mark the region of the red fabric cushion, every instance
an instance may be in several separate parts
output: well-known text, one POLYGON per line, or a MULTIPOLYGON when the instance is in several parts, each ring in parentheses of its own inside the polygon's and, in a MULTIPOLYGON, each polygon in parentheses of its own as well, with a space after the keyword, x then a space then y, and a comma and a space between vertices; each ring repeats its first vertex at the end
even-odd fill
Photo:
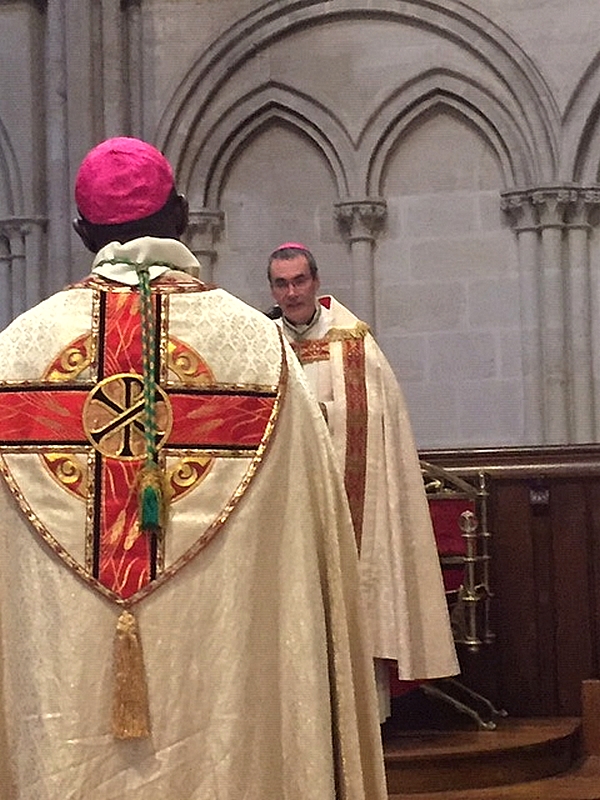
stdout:
POLYGON ((429 506, 438 552, 442 558, 442 574, 446 592, 457 591, 463 582, 464 566, 449 567, 443 563, 443 556, 466 556, 466 546, 459 523, 461 513, 466 510, 475 511, 474 502, 464 498, 452 498, 448 499, 429 499, 429 506))

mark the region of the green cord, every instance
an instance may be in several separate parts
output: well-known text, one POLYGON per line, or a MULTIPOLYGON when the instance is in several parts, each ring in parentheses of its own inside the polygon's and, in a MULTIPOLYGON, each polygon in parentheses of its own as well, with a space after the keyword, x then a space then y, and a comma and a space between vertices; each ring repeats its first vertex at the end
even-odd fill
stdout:
POLYGON ((149 268, 154 266, 159 267, 165 267, 171 269, 180 269, 169 262, 154 261, 148 262, 141 262, 133 261, 129 259, 121 257, 116 257, 109 259, 104 259, 95 264, 94 265, 94 269, 101 266, 107 265, 125 265, 134 267, 139 277, 141 270, 148 272, 149 268))
POLYGON ((157 430, 155 400, 156 389, 155 378, 155 331, 148 266, 144 263, 136 266, 140 288, 141 321, 143 358, 143 383, 144 405, 144 433, 146 444, 146 463, 151 462, 155 463, 157 454, 156 441, 157 430))
POLYGON ((161 487, 158 464, 156 405, 155 354, 156 336, 149 273, 149 263, 134 264, 139 278, 143 368, 144 431, 146 458, 142 474, 142 481, 140 501, 140 525, 142 530, 161 531, 161 510, 162 506, 161 487))

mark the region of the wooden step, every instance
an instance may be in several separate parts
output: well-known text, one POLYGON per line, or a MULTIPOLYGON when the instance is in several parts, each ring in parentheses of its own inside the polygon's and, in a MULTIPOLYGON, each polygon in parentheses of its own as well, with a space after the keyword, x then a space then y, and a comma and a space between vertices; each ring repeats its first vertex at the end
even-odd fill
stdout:
POLYGON ((384 752, 390 797, 421 799, 430 796, 426 793, 444 792, 444 798, 449 797, 446 793, 534 781, 570 771, 583 757, 580 719, 576 718, 554 718, 516 719, 508 718, 499 721, 496 730, 399 731, 389 727, 384 735, 384 752))
POLYGON ((473 729, 474 717, 454 713, 456 709, 446 703, 439 705, 417 692, 393 704, 393 715, 382 728, 390 800, 600 800, 600 679, 585 680, 582 685, 582 718, 523 719, 503 717, 501 713, 493 713, 493 729, 473 729))
POLYGON ((535 781, 484 788, 452 790, 437 792, 389 794, 389 800, 600 800, 600 756, 591 756, 565 774, 535 781))

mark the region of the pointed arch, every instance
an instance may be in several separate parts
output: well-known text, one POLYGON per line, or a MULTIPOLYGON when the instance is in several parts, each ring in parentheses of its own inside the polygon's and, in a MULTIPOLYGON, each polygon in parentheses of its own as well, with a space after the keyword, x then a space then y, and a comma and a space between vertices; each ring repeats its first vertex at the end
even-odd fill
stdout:
POLYGON ((381 193, 382 178, 390 151, 409 128, 413 127, 418 119, 435 109, 451 109, 466 120, 487 143, 497 158, 501 168, 505 189, 517 185, 531 185, 542 168, 538 154, 530 148, 527 135, 514 113, 477 82, 444 70, 431 70, 403 86, 392 97, 373 114, 365 130, 361 149, 366 148, 371 155, 365 180, 368 193, 375 196, 381 193))
POLYGON ((240 151, 248 141, 270 125, 277 122, 294 129, 310 142, 322 155, 334 178, 339 196, 347 196, 350 188, 349 168, 355 158, 353 146, 347 131, 338 119, 324 107, 305 95, 285 85, 269 82, 239 99, 226 110, 213 117, 209 115, 202 129, 196 128, 188 143, 188 147, 195 155, 194 160, 188 159, 183 162, 177 180, 187 191, 194 177, 194 192, 201 194, 203 205, 210 207, 218 207, 221 190, 228 170, 240 151))
MULTIPOLYGON (((505 116, 509 109, 519 135, 512 138, 521 140, 521 165, 515 160, 515 183, 547 183, 556 179, 559 145, 559 114, 550 90, 530 59, 512 38, 488 18, 458 0, 446 0, 443 5, 426 0, 294 0, 283 4, 277 0, 271 0, 235 23, 198 58, 173 95, 158 126, 156 140, 176 166, 178 175, 189 176, 197 156, 198 129, 205 129, 205 118, 210 115, 211 105, 225 83, 251 59, 274 43, 300 30, 341 19, 380 19, 432 32, 443 40, 452 42, 477 60, 481 99, 487 94, 482 87, 500 84, 506 97, 505 116)), ((460 104, 457 94, 454 102, 474 121, 477 117, 477 103, 473 101, 473 111, 469 112, 467 103, 460 104)), ((484 113, 479 127, 482 131, 486 129, 484 113)), ((488 134, 493 141, 491 121, 488 134)))
POLYGON ((570 98, 563 117, 563 137, 562 180, 587 185, 600 182, 600 99, 598 95, 598 87, 600 79, 600 54, 598 54, 589 65, 570 98))
POLYGON ((14 217, 22 215, 24 202, 22 181, 14 149, 2 120, 0 120, 0 217, 4 207, 6 216, 14 217))

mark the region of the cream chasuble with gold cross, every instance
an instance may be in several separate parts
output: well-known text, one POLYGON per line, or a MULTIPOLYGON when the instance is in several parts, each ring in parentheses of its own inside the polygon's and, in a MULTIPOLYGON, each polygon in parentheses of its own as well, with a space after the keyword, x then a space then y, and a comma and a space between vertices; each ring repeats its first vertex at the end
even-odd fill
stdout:
MULTIPOLYGON (((155 355, 157 448, 169 498, 165 529, 153 536, 139 527, 138 482, 144 439, 139 301, 137 288, 96 275, 55 295, 15 320, 0 336, 0 650, 3 662, 0 714, 0 779, 2 800, 332 800, 382 800, 386 796, 371 662, 357 593, 358 569, 348 507, 326 428, 297 364, 274 323, 223 291, 207 287, 182 273, 160 267, 153 275, 152 300, 156 331, 155 355)), ((184 268, 195 260, 180 243, 155 240, 156 262, 184 268)), ((103 259, 126 265, 140 253, 134 243, 108 246, 103 259)), ((152 256, 154 240, 147 240, 141 250, 152 256)))

